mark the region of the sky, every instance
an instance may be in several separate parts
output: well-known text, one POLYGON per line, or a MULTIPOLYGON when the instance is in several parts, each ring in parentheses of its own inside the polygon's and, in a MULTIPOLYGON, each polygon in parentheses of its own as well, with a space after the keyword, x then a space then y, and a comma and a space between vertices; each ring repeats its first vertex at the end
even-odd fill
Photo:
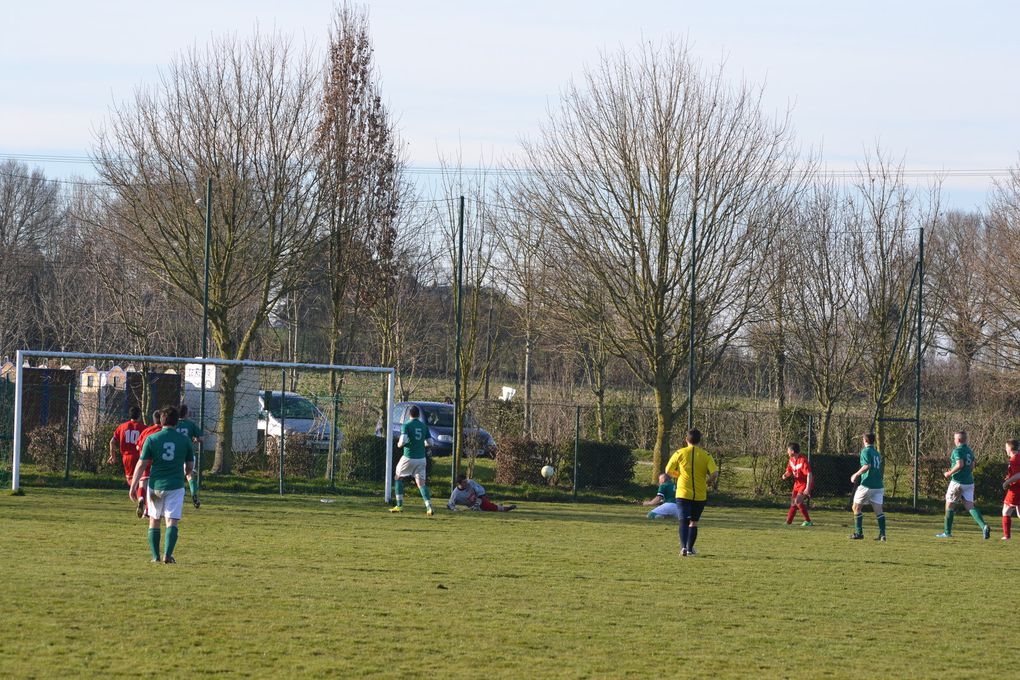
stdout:
MULTIPOLYGON (((939 171, 947 205, 963 210, 981 207, 990 185, 1020 160, 1020 91, 1014 80, 1020 72, 1020 51, 1014 30, 1020 23, 1020 3, 1006 2, 759 0, 714 2, 679 0, 488 0, 368 0, 367 5, 383 92, 397 121, 411 168, 435 168, 441 158, 460 157, 466 166, 493 165, 518 151, 520 140, 534 135, 563 88, 606 54, 635 48, 642 42, 682 37, 706 64, 725 63, 725 76, 765 85, 765 103, 776 112, 790 111, 800 146, 818 152, 829 168, 854 168, 877 145, 928 184, 939 171)), ((273 29, 323 50, 333 10, 333 0, 178 0, 172 3, 111 1, 1 0, 0 5, 0 157, 20 156, 55 178, 91 174, 86 162, 59 162, 46 156, 86 157, 112 103, 130 98, 136 87, 157 85, 160 71, 182 50, 226 34, 244 36, 273 29)))

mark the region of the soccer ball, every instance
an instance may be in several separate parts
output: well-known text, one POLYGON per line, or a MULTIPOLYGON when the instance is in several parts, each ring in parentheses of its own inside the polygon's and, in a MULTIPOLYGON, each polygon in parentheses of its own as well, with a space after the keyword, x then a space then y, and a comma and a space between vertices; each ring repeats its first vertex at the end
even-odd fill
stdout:
POLYGON ((555 468, 550 465, 544 465, 541 470, 541 474, 544 478, 548 479, 552 477, 555 473, 555 468))

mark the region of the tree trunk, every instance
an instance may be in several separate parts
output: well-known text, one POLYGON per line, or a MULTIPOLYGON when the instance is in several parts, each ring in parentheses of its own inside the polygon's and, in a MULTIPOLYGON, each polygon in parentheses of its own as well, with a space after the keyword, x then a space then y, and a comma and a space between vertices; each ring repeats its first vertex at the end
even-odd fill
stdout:
POLYGON ((820 425, 820 429, 818 443, 818 453, 826 453, 829 448, 829 434, 834 405, 833 401, 826 404, 822 404, 822 417, 820 425))
POLYGON ((656 382, 655 390, 657 425, 656 439, 653 454, 653 461, 652 482, 656 481, 659 474, 663 472, 670 452, 670 442, 672 429, 674 421, 674 414, 672 400, 672 384, 668 379, 661 378, 656 382))
POLYGON ((533 433, 532 400, 531 364, 532 352, 532 333, 530 327, 525 332, 524 363, 524 433, 526 439, 531 439, 533 433))
POLYGON ((214 474, 230 474, 232 465, 233 425, 233 419, 235 408, 236 391, 241 371, 241 366, 223 366, 219 395, 220 423, 220 431, 216 446, 213 467, 211 471, 214 474))

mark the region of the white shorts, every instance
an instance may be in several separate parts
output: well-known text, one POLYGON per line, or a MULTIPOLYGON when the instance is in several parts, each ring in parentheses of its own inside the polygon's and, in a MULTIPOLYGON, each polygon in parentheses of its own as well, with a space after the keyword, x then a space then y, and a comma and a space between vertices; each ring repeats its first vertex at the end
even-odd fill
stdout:
POLYGON ((950 504, 959 502, 961 499, 966 502, 973 503, 974 497, 974 484, 961 484, 953 480, 950 482, 945 496, 946 502, 950 504))
POLYGON ((854 495, 853 504, 858 506, 869 505, 882 505, 884 500, 884 488, 872 489, 863 485, 859 485, 854 495))
POLYGON ((659 517, 674 517, 679 518, 679 512, 678 505, 674 502, 664 502, 659 505, 654 507, 649 514, 659 517))
POLYGON ((395 478, 414 477, 419 484, 424 484, 426 480, 427 458, 412 459, 402 455, 396 468, 395 474, 395 478))
POLYGON ((161 518, 179 520, 182 516, 183 503, 185 496, 184 488, 162 491, 150 488, 146 491, 148 517, 157 519, 161 518))

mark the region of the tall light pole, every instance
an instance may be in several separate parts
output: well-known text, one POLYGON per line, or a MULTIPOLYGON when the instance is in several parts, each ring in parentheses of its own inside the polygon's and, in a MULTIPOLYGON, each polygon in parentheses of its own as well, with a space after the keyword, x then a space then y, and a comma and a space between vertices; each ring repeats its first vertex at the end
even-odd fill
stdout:
MULTIPOLYGON (((212 178, 208 177, 206 186, 205 213, 204 273, 203 306, 202 337, 202 355, 200 401, 199 426, 202 432, 204 442, 205 430, 206 380, 206 364, 204 360, 208 358, 208 310, 210 255, 211 231, 211 216, 212 178)), ((204 444, 200 444, 200 448, 196 470, 196 486, 200 486, 201 482, 202 458, 204 451, 204 444)))
POLYGON ((451 488, 456 485, 456 479, 459 468, 459 457, 461 452, 462 436, 461 420, 463 416, 463 405, 460 398, 461 388, 461 357, 463 316, 462 311, 463 279, 464 225, 464 211, 465 201, 464 196, 460 196, 459 203, 458 231, 457 244, 455 321, 456 325, 455 360, 454 426, 454 436, 451 466, 451 488))

